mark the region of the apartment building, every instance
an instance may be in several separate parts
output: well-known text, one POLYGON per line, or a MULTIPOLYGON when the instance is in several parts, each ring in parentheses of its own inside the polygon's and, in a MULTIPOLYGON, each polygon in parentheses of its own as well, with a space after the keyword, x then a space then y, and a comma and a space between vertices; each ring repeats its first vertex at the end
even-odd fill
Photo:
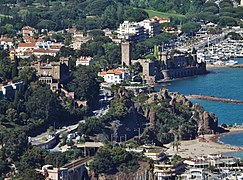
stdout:
POLYGON ((159 21, 147 19, 140 22, 133 22, 125 21, 121 24, 116 32, 118 33, 118 38, 121 39, 132 42, 137 42, 145 40, 147 38, 155 36, 160 33, 160 26, 158 22, 159 21))
POLYGON ((136 42, 145 40, 145 31, 144 27, 139 24, 140 23, 134 22, 124 21, 119 27, 117 31, 119 40, 120 39, 123 39, 129 41, 136 42))
POLYGON ((157 20, 151 19, 146 19, 138 23, 140 24, 140 25, 144 27, 145 33, 146 38, 149 38, 155 36, 160 33, 161 29, 159 24, 157 20))

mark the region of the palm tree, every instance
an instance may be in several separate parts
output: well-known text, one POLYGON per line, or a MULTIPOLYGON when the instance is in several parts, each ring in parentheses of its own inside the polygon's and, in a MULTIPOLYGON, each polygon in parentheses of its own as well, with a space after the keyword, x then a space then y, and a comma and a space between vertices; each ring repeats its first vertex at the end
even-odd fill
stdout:
POLYGON ((172 144, 173 148, 173 151, 175 147, 176 149, 177 153, 179 149, 180 144, 181 145, 180 141, 176 140, 174 140, 172 144))
POLYGON ((181 144, 179 140, 178 139, 179 135, 175 133, 174 136, 174 140, 172 144, 173 148, 173 151, 175 147, 177 152, 178 152, 179 147, 181 144))

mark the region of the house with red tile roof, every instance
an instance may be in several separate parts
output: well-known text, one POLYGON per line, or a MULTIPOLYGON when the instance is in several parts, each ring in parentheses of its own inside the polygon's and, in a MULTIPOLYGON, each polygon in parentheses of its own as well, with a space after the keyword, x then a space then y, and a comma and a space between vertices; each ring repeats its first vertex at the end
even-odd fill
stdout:
POLYGON ((22 58, 27 58, 31 56, 31 55, 35 55, 35 56, 39 57, 43 55, 48 55, 53 56, 55 57, 62 47, 63 45, 59 43, 53 43, 50 41, 43 41, 45 42, 40 41, 37 41, 33 42, 19 43, 17 48, 14 50, 13 48, 10 52, 10 55, 16 54, 17 57, 22 58))
POLYGON ((23 37, 26 36, 31 36, 32 37, 35 33, 39 32, 34 28, 29 26, 24 26, 22 29, 22 33, 23 37))
POLYGON ((127 80, 128 75, 127 70, 128 69, 117 68, 119 69, 112 69, 107 71, 103 71, 98 73, 98 76, 103 77, 105 82, 111 84, 119 84, 127 80))
POLYGON ((4 50, 5 49, 13 47, 14 44, 13 41, 14 43, 13 39, 14 38, 10 38, 2 36, 1 35, 0 41, 0 45, 3 46, 4 50))

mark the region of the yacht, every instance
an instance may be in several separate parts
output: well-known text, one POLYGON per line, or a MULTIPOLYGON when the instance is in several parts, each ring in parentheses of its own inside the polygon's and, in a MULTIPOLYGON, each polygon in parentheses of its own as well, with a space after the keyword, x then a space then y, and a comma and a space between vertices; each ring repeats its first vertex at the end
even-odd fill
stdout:
POLYGON ((237 64, 238 64, 238 61, 232 60, 230 60, 226 62, 225 65, 230 66, 237 64))
POLYGON ((217 61, 212 63, 215 65, 225 65, 225 62, 224 62, 220 60, 217 61))

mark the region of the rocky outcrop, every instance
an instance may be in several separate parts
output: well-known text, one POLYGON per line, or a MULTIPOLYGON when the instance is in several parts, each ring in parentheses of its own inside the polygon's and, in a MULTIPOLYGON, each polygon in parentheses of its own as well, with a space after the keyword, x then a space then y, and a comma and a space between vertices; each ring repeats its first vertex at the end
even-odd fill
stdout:
POLYGON ((152 106, 149 106, 154 103, 161 104, 161 102, 168 102, 166 107, 168 111, 174 114, 178 113, 179 114, 180 114, 176 104, 180 104, 181 106, 186 108, 191 114, 191 119, 197 122, 197 131, 198 135, 203 134, 211 134, 216 133, 219 131, 218 124, 218 119, 215 115, 214 113, 208 113, 202 106, 198 104, 194 104, 194 105, 183 95, 177 92, 170 92, 169 93, 167 89, 161 89, 159 92, 150 94, 148 99, 144 104, 142 103, 135 103, 135 107, 137 111, 145 117, 146 117, 150 124, 150 128, 154 128, 154 127, 156 120, 156 113, 152 106), (146 104, 146 106, 143 105, 146 104))
POLYGON ((218 131, 218 119, 215 115, 214 113, 210 113, 210 114, 206 111, 204 109, 201 105, 197 104, 195 104, 192 109, 194 110, 194 115, 196 116, 192 117, 197 121, 198 127, 198 135, 205 134, 210 134, 217 133, 218 131))

